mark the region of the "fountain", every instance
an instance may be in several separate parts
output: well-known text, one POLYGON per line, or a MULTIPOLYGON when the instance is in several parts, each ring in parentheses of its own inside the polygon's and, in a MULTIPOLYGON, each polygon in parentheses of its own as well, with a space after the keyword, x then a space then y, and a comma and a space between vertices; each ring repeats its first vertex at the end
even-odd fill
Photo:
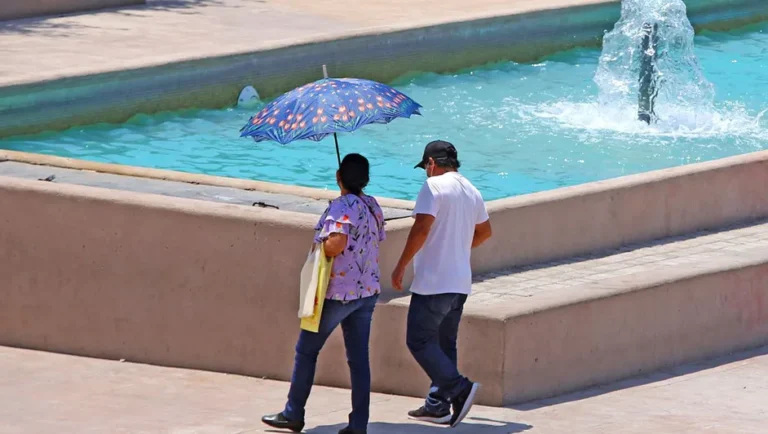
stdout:
POLYGON ((657 73, 656 66, 658 50, 658 23, 644 23, 642 27, 642 35, 640 55, 640 69, 638 81, 639 85, 638 96, 638 119, 649 124, 655 115, 654 108, 654 104, 657 93, 657 80, 659 77, 657 73))
POLYGON ((617 106, 637 105, 637 118, 648 124, 657 121, 656 107, 682 107, 688 109, 693 107, 705 111, 712 108, 714 97, 714 88, 704 77, 694 53, 694 31, 687 17, 685 3, 681 0, 622 0, 621 15, 613 30, 605 34, 598 69, 594 78, 599 90, 599 104, 605 106, 617 106))

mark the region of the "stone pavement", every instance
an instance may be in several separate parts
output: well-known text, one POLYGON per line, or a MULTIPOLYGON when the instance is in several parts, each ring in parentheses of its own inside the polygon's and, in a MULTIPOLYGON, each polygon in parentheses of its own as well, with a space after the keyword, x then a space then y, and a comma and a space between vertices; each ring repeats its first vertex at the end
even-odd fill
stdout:
MULTIPOLYGON (((100 360, 0 347, 0 434, 70 433, 83 434, 98 433, 239 434, 273 432, 260 424, 259 415, 281 409, 289 384, 280 382, 230 375, 100 360)), ((419 399, 376 394, 372 398, 371 434, 434 434, 445 432, 460 434, 563 433, 676 433, 758 434, 766 432, 768 392, 768 346, 708 362, 687 365, 642 377, 553 399, 510 408, 475 407, 465 422, 454 430, 409 421, 403 414, 420 403, 419 399)), ((336 433, 344 424, 349 408, 349 391, 316 386, 309 402, 306 433, 323 434, 336 433)))
POLYGON ((649 243, 628 246, 600 254, 576 257, 561 261, 508 269, 477 276, 468 303, 476 305, 507 303, 519 303, 521 299, 531 298, 556 291, 569 291, 580 285, 591 284, 612 278, 630 276, 635 274, 661 271, 666 268, 688 266, 739 254, 750 250, 768 246, 768 222, 763 221, 749 225, 702 232, 689 235, 664 239, 649 243))
POLYGON ((131 7, 94 13, 0 22, 0 76, 0 87, 81 75, 159 65, 179 61, 253 52, 290 45, 357 35, 363 33, 393 31, 442 23, 584 4, 602 3, 614 0, 475 0, 471 2, 460 0, 392 0, 384 2, 376 0, 148 0, 146 6, 131 7))

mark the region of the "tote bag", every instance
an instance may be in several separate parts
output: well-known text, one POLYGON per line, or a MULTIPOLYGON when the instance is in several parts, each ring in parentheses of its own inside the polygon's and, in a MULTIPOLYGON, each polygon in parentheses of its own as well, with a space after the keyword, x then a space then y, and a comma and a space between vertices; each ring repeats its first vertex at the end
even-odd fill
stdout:
POLYGON ((312 246, 309 252, 300 274, 300 294, 298 316, 300 318, 309 317, 313 315, 314 307, 314 301, 316 294, 318 274, 319 269, 318 264, 320 257, 322 248, 322 244, 312 246))
POLYGON ((316 256, 315 267, 317 271, 315 291, 310 291, 314 296, 311 302, 312 310, 311 316, 301 318, 301 329, 311 332, 317 333, 319 329, 323 308, 331 273, 333 262, 333 258, 329 259, 326 257, 322 243, 315 250, 320 253, 316 256))

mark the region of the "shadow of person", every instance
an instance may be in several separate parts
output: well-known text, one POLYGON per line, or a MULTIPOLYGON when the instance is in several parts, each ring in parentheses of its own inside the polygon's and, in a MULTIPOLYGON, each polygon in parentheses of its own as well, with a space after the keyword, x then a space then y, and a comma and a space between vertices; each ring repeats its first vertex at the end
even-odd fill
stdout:
MULTIPOLYGON (((476 434, 480 429, 483 434, 510 434, 521 433, 534 427, 532 425, 494 420, 493 419, 468 417, 464 422, 460 424, 455 428, 450 430, 450 434, 476 434)), ((446 426, 415 422, 392 423, 384 422, 372 422, 368 424, 367 434, 446 434, 446 426)), ((337 424, 335 425, 320 426, 303 431, 307 434, 336 434, 347 424, 337 424)))

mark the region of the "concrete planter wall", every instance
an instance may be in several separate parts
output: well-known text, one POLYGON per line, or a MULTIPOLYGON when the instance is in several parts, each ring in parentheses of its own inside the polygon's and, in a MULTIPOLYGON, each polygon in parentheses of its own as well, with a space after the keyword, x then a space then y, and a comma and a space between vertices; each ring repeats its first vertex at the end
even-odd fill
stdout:
MULTIPOLYGON (((0 345, 285 379, 289 378, 298 323, 296 316, 298 275, 316 217, 311 215, 94 188, 0 177, 0 345)), ((768 340, 767 276, 768 251, 715 264, 704 264, 675 276, 652 275, 639 280, 610 282, 576 291, 572 297, 535 306, 520 304, 468 310, 461 334, 460 357, 463 369, 485 385, 483 403, 498 405, 542 397, 690 359, 739 349, 768 340), (529 360, 532 350, 541 362, 529 360)), ((489 206, 497 237, 472 256, 476 272, 539 261, 740 222, 768 216, 768 151, 749 155, 493 202, 489 206)), ((427 389, 426 378, 403 345, 407 299, 397 299, 379 304, 371 344, 375 391, 419 395, 427 389)), ((336 368, 345 362, 340 340, 336 335, 322 355, 317 380, 320 384, 347 386, 348 375, 336 368)), ((395 264, 411 222, 392 221, 380 261, 385 277, 395 264)))

